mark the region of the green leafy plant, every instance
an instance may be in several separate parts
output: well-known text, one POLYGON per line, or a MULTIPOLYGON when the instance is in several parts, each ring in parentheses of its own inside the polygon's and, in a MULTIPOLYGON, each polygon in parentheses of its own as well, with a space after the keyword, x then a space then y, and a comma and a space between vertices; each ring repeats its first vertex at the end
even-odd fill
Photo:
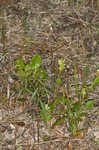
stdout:
MULTIPOLYGON (((78 77, 77 70, 76 61, 74 61, 74 71, 75 89, 76 99, 73 97, 67 96, 69 95, 68 92, 70 87, 68 82, 66 89, 68 89, 59 95, 59 90, 62 86, 63 80, 62 82, 62 77, 64 69, 64 61, 65 60, 61 59, 58 61, 59 67, 59 71, 58 75, 56 79, 56 88, 53 94, 57 94, 57 95, 56 99, 53 102, 49 103, 44 101, 43 103, 42 98, 43 97, 48 97, 49 92, 45 85, 46 85, 47 78, 47 74, 45 70, 41 67, 42 59, 40 55, 35 55, 31 60, 30 62, 25 64, 23 60, 21 59, 20 58, 15 61, 15 65, 17 69, 16 75, 21 81, 20 89, 21 91, 21 95, 23 92, 27 92, 32 95, 31 96, 32 102, 33 102, 35 96, 36 100, 37 107, 38 109, 38 104, 40 104, 41 108, 40 114, 43 120, 46 124, 47 125, 53 116, 53 114, 58 114, 59 117, 56 120, 53 124, 52 127, 53 128, 58 125, 64 121, 68 122, 69 124, 69 128, 72 133, 75 134, 79 127, 78 126, 81 121, 83 121, 83 117, 87 115, 88 114, 84 111, 90 109, 94 106, 94 104, 93 100, 88 101, 88 93, 93 90, 96 85, 99 84, 99 76, 96 77, 90 86, 86 86, 86 76, 85 78, 81 89, 79 89, 78 77), (63 109, 57 109, 57 106, 59 106, 62 105, 63 107, 63 109)), ((23 102, 27 99, 23 97, 18 99, 20 100, 19 101, 23 102)))
MULTIPOLYGON (((75 86, 76 100, 72 97, 68 97, 68 93, 66 97, 65 95, 66 95, 64 92, 62 96, 58 96, 56 99, 50 106, 51 111, 52 111, 56 109, 58 105, 62 104, 64 105, 64 109, 60 110, 60 114, 63 114, 63 117, 60 117, 53 123, 52 127, 53 127, 59 124, 64 121, 68 121, 69 124, 69 128, 72 133, 75 134, 75 133, 78 129, 78 126, 81 121, 83 121, 83 117, 87 115, 88 114, 84 111, 90 109, 94 106, 94 101, 92 100, 89 101, 87 96, 86 98, 87 93, 90 92, 89 88, 93 89, 93 87, 97 85, 98 83, 99 85, 99 77, 96 77, 94 81, 92 82, 91 86, 85 86, 84 84, 85 84, 85 80, 84 78, 84 83, 83 86, 81 90, 79 90, 78 81, 78 77, 76 65, 76 60, 74 63, 74 72, 75 86)), ((59 72, 61 72, 60 76, 61 74, 62 76, 62 72, 64 69, 63 61, 58 61, 62 63, 59 63, 59 72)), ((61 85, 62 81, 61 78, 58 77, 56 81, 57 84, 60 85, 61 85)))
POLYGON ((56 83, 59 87, 62 83, 62 79, 61 76, 62 72, 64 69, 64 60, 63 59, 59 59, 58 63, 59 67, 59 72, 58 76, 56 80, 56 83))
MULTIPOLYGON (((25 92, 32 94, 31 98, 33 103, 34 96, 35 98, 36 96, 36 100, 39 101, 39 97, 40 99, 41 95, 43 96, 47 95, 47 90, 45 86, 45 81, 47 77, 47 74, 45 70, 41 67, 42 59, 40 55, 35 55, 31 60, 30 62, 25 64, 24 61, 20 58, 19 58, 15 61, 15 65, 17 69, 17 70, 16 74, 19 79, 21 82, 21 84, 19 84, 20 88, 19 87, 20 95, 25 92)), ((26 100, 22 98, 22 99, 19 100, 21 101, 26 100)))
POLYGON ((51 110, 49 106, 48 105, 48 104, 43 103, 45 102, 40 101, 41 107, 42 108, 41 112, 41 116, 43 120, 44 120, 47 125, 48 123, 51 119, 51 110))

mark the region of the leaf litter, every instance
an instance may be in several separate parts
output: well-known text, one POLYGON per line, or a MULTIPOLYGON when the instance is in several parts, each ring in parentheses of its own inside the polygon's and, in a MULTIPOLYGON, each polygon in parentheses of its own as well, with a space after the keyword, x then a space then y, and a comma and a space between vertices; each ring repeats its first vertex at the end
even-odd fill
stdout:
MULTIPOLYGON (((50 129, 46 127, 39 116, 36 112, 35 107, 31 106, 30 102, 28 101, 23 104, 17 101, 18 93, 13 91, 14 85, 18 86, 19 79, 16 76, 14 65, 14 61, 18 58, 23 58, 26 63, 30 60, 32 56, 36 54, 40 54, 43 59, 43 64, 47 71, 50 75, 49 83, 48 84, 51 88, 55 86, 54 82, 55 82, 52 72, 56 71, 57 66, 59 58, 64 59, 65 64, 64 83, 65 85, 65 81, 69 81, 71 84, 71 89, 70 94, 78 101, 74 93, 73 68, 73 61, 75 57, 78 68, 78 72, 81 81, 84 76, 83 72, 83 68, 89 65, 89 70, 90 74, 87 79, 87 84, 90 85, 90 81, 95 78, 95 74, 99 68, 99 63, 98 59, 99 55, 98 49, 99 41, 99 16, 98 9, 99 5, 94 2, 86 1, 80 3, 79 1, 69 4, 69 2, 64 0, 57 3, 54 1, 44 1, 38 0, 38 2, 30 0, 26 1, 27 0, 10 1, 4 0, 0 2, 0 46, 0 133, 0 141, 1 145, 0 149, 29 149, 49 149, 53 150, 55 149, 59 150, 69 149, 67 150, 78 149, 83 150, 88 149, 93 150, 98 149, 99 137, 98 138, 99 120, 99 112, 98 110, 99 106, 98 102, 99 98, 99 87, 95 88, 95 91, 89 94, 89 98, 95 100, 95 106, 92 110, 88 111, 88 117, 79 125, 87 129, 84 131, 78 132, 74 138, 67 129, 68 125, 64 123, 60 124, 56 129, 50 129), (11 82, 8 81, 10 76, 11 82)), ((27 99, 30 99, 30 94, 28 97, 26 94, 27 99)), ((50 99, 53 99, 53 95, 51 95, 50 99)), ((57 118, 53 118, 52 122, 57 118)), ((83 83, 79 81, 80 84, 83 83)))

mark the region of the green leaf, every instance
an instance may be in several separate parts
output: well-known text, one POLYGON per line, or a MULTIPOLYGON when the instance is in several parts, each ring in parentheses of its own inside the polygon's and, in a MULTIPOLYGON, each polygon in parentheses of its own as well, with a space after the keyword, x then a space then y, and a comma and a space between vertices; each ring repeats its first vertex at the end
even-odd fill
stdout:
POLYGON ((47 137, 43 137, 44 142, 45 141, 49 141, 50 139, 47 137))
POLYGON ((96 77, 92 84, 92 87, 97 86, 95 85, 99 84, 99 77, 96 77))
POLYGON ((79 115, 80 117, 87 116, 87 113, 83 112, 79 113, 79 115))
POLYGON ((46 71, 41 68, 40 67, 36 73, 35 71, 34 78, 36 80, 45 80, 47 77, 47 73, 45 72, 46 71))
POLYGON ((65 104, 70 111, 71 108, 71 103, 69 99, 67 98, 62 98, 62 102, 65 103, 65 104))
POLYGON ((38 92, 38 88, 34 89, 36 90, 28 88, 24 88, 26 91, 32 94, 31 99, 32 99, 31 104, 33 104, 34 97, 36 96, 38 92))
POLYGON ((20 70, 23 70, 25 67, 25 65, 22 59, 20 58, 18 58, 15 62, 16 67, 20 70))
POLYGON ((81 105, 82 106, 80 101, 79 101, 75 103, 72 109, 72 111, 79 111, 81 109, 81 105))
POLYGON ((62 82, 61 78, 57 78, 56 81, 57 84, 60 85, 62 84, 62 82))
POLYGON ((87 110, 91 109, 94 105, 94 104, 93 100, 91 100, 87 102, 85 106, 87 110))
POLYGON ((32 69, 31 65, 29 64, 28 63, 25 67, 25 72, 30 72, 32 69))
POLYGON ((62 72, 64 68, 64 61, 65 60, 61 59, 58 61, 59 65, 59 71, 62 72))
POLYGON ((60 97, 56 98, 56 100, 50 105, 50 109, 53 110, 59 102, 61 99, 61 97, 60 97))
POLYGON ((48 104, 43 103, 45 102, 40 101, 41 107, 42 108, 41 112, 41 116, 44 122, 45 121, 47 124, 48 122, 51 118, 50 106, 49 108, 48 104))
POLYGON ((42 62, 42 59, 40 55, 35 55, 32 59, 30 63, 30 65, 33 70, 37 70, 37 68, 39 68, 42 62))
POLYGON ((41 100, 40 102, 42 110, 41 113, 42 118, 46 123, 47 118, 45 106, 45 102, 44 104, 41 100))
POLYGON ((77 97, 79 97, 79 93, 78 82, 78 76, 77 72, 76 61, 74 61, 74 72, 75 84, 76 93, 77 97))
POLYGON ((74 119, 70 118, 70 128, 72 133, 74 134, 76 129, 77 129, 77 127, 74 121, 74 119))
POLYGON ((26 73, 22 70, 18 71, 16 74, 19 78, 21 80, 25 80, 26 78, 26 73))
POLYGON ((24 98, 19 98, 18 101, 23 102, 24 102, 28 99, 24 98))
POLYGON ((79 115, 77 118, 77 122, 79 122, 83 121, 83 120, 79 115))
POLYGON ((56 123, 53 123, 52 128, 53 128, 61 123, 65 120, 65 117, 63 117, 58 119, 54 122, 56 123))
POLYGON ((81 97, 84 99, 86 95, 86 88, 84 88, 86 87, 82 88, 81 93, 81 97))

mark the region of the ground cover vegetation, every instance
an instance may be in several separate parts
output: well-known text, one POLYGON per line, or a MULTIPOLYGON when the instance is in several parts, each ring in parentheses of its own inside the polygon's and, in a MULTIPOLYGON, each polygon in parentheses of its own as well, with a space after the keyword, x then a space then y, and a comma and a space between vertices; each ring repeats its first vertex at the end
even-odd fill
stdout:
POLYGON ((99 1, 84 1, 80 0, 68 1, 63 0, 59 1, 50 0, 45 2, 39 0, 38 3, 29 1, 22 0, 14 2, 4 0, 6 1, 0 2, 1 10, 0 27, 1 31, 0 32, 0 76, 0 114, 1 134, 0 139, 1 145, 1 149, 7 148, 10 149, 43 149, 59 149, 64 150, 81 149, 97 149, 99 141, 99 131, 98 120, 99 110, 98 112, 99 104, 98 105, 99 98, 99 64, 98 59, 99 51, 98 53, 99 37, 99 16, 98 12, 99 8, 99 1), (10 137, 13 142, 7 145, 6 143, 10 141, 10 137), (11 134, 6 129, 7 127, 10 128, 11 134), (91 139, 87 137, 93 132, 93 137, 91 134, 91 139), (77 139, 81 140, 82 144, 77 141, 77 139), (85 143, 87 138, 89 145, 85 143), (23 128, 18 131, 18 127, 23 128), (89 116, 92 115, 94 119, 89 116), (28 131, 27 136, 25 133, 28 131), (97 128, 93 128, 94 125, 97 128), (84 148, 83 144, 86 144, 84 148), (22 118, 17 118, 22 116, 22 118))
MULTIPOLYGON (((40 55, 35 55, 30 62, 31 63, 26 64, 21 60, 23 59, 17 59, 15 62, 15 64, 18 70, 16 74, 21 81, 23 83, 20 83, 19 87, 18 92, 20 92, 20 96, 22 95, 21 93, 27 92, 32 93, 32 102, 30 103, 33 103, 34 97, 35 97, 37 108, 40 102, 41 106, 41 115, 43 120, 47 123, 51 120, 52 116, 51 115, 52 111, 55 109, 57 109, 57 105, 61 105, 61 102, 64 106, 64 109, 62 110, 60 109, 61 116, 63 112, 63 117, 61 117, 51 126, 53 127, 58 124, 65 120, 65 119, 69 121, 69 125, 70 131, 74 134, 78 128, 79 131, 78 125, 81 120, 84 120, 81 118, 87 115, 87 113, 83 112, 84 108, 89 109, 94 106, 94 104, 93 100, 91 100, 89 101, 87 96, 85 95, 88 95, 88 92, 92 91, 97 84, 99 84, 99 77, 96 77, 89 87, 83 84, 83 87, 79 91, 78 82, 77 71, 75 61, 74 64, 74 74, 75 86, 75 90, 77 99, 76 101, 73 97, 69 97, 67 91, 69 91, 68 87, 66 85, 66 88, 62 94, 62 96, 58 96, 59 95, 59 90, 62 85, 62 72, 64 69, 64 63, 63 59, 59 59, 59 74, 56 80, 56 89, 52 90, 54 96, 54 94, 57 89, 57 94, 58 97, 50 104, 50 99, 49 102, 42 102, 42 97, 44 96, 48 97, 49 93, 49 92, 46 86, 46 81, 44 81, 49 79, 45 78, 48 76, 45 71, 41 68, 41 63, 42 59, 41 59, 40 55)), ((23 102, 27 100, 28 99, 22 98, 18 100, 23 102)), ((54 110, 58 113, 60 113, 56 110, 54 110)))

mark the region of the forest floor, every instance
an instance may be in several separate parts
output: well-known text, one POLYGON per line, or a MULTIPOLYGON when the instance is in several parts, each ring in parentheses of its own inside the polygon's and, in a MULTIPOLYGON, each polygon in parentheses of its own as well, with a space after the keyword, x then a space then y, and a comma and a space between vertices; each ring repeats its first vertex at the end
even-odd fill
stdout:
MULTIPOLYGON (((21 92, 21 88, 18 93, 14 88, 17 86, 17 90, 20 83, 19 79, 16 76, 15 60, 18 58, 22 58, 26 64, 34 55, 39 54, 42 58, 42 66, 46 69, 48 76, 48 85, 51 93, 48 99, 54 102, 54 99, 57 95, 57 90, 55 93, 51 92, 55 88, 55 81, 58 76, 58 63, 59 59, 63 59, 65 66, 64 73, 62 77, 64 83, 59 92, 60 94, 65 90, 65 86, 68 81, 70 88, 69 95, 78 101, 77 97, 75 93, 74 72, 74 61, 76 60, 77 73, 79 77, 78 81, 79 83, 79 91, 81 88, 84 80, 86 77, 86 87, 92 83, 96 76, 99 76, 99 8, 98 1, 81 1, 79 0, 71 2, 67 0, 56 1, 52 0, 37 0, 39 1, 31 0, 22 0, 10 1, 4 0, 0 2, 0 150, 71 150, 99 150, 99 86, 96 86, 93 91, 88 93, 88 100, 94 100, 94 106, 91 110, 87 110, 88 116, 83 118, 83 121, 79 124, 80 128, 86 129, 81 132, 82 133, 77 133, 74 137, 69 130, 68 122, 63 122, 54 128, 49 128, 50 125, 46 126, 46 125, 40 117, 40 114, 35 112, 35 106, 36 105, 32 106, 31 101, 31 95, 21 92), (17 99, 26 97, 28 100, 22 103, 17 99)), ((53 123, 57 117, 53 116, 50 123, 53 123)), ((44 101, 46 101, 47 97, 44 97, 44 101)), ((57 109, 62 109, 62 106, 57 109)))

